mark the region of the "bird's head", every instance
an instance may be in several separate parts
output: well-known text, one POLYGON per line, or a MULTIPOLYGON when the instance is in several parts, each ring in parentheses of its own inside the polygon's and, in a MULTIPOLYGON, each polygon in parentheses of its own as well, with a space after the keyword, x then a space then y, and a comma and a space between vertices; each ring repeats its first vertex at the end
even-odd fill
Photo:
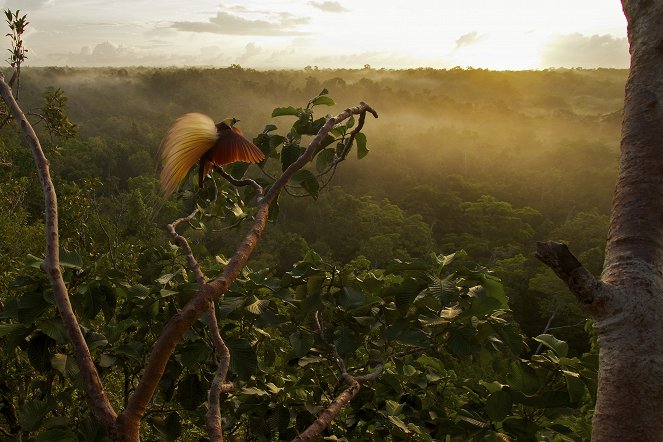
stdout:
POLYGON ((223 120, 219 123, 217 125, 218 128, 232 128, 236 123, 241 121, 234 117, 230 117, 223 120))

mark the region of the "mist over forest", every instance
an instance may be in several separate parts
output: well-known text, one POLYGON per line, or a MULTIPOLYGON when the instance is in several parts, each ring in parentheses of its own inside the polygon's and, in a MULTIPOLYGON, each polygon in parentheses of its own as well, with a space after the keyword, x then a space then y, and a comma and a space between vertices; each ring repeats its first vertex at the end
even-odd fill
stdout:
MULTIPOLYGON (((44 90, 63 91, 69 120, 76 125, 77 136, 69 138, 47 133, 45 120, 37 123, 59 194, 63 247, 84 252, 97 268, 115 268, 132 276, 134 283, 148 284, 156 279, 157 256, 144 251, 149 247, 161 247, 169 241, 163 227, 197 204, 188 191, 166 201, 158 192, 159 146, 169 126, 184 112, 203 112, 218 121, 235 116, 248 139, 256 139, 270 123, 283 135, 295 120, 289 116, 271 117, 274 107, 303 106, 325 88, 336 105, 314 107, 316 118, 333 115, 364 100, 380 113, 378 120, 368 117, 364 128, 369 154, 359 160, 354 150, 314 198, 295 186, 280 196, 278 213, 270 223, 248 265, 252 270, 267 269, 274 275, 284 275, 312 249, 326 262, 366 271, 387 266, 395 259, 433 262, 435 256, 456 254, 500 279, 519 328, 527 337, 541 334, 548 323, 556 336, 569 342, 569 355, 580 355, 590 348, 584 314, 559 278, 533 257, 536 241, 549 239, 566 242, 588 269, 598 274, 602 266, 609 211, 616 178, 626 70, 611 69, 567 69, 536 71, 492 71, 480 69, 318 69, 259 71, 234 65, 223 69, 91 68, 22 68, 20 102, 26 111, 44 109, 44 90)), ((0 161, 14 166, 0 167, 1 203, 11 209, 0 212, 0 237, 9 239, 0 245, 0 291, 10 292, 25 256, 43 253, 43 200, 29 150, 23 147, 19 133, 4 127, 0 144, 0 161)), ((211 267, 231 254, 248 225, 245 207, 240 207, 235 221, 210 217, 202 224, 183 229, 196 254, 211 267)), ((246 175, 259 180, 280 171, 278 164, 261 169, 251 164, 246 175)), ((182 188, 195 191, 194 174, 182 188)))
MULTIPOLYGON (((218 120, 234 115, 247 136, 254 137, 268 124, 287 127, 288 117, 271 118, 273 107, 303 105, 325 87, 337 104, 323 111, 331 115, 362 100, 372 105, 381 115, 365 127, 370 153, 361 162, 352 157, 341 166, 317 202, 283 196, 279 221, 272 225, 252 265, 290 266, 308 246, 339 262, 348 262, 360 254, 379 266, 392 257, 418 257, 464 249, 476 261, 496 271, 505 280, 514 310, 530 333, 536 332, 555 308, 553 298, 569 298, 564 308, 575 310, 570 295, 532 256, 536 241, 549 238, 568 241, 575 251, 591 255, 590 266, 599 270, 617 162, 624 85, 627 71, 610 69, 495 72, 481 69, 340 70, 260 71, 235 66, 224 69, 116 69, 42 68, 25 70, 21 99, 29 106, 39 106, 44 87, 61 88, 66 96, 70 118, 78 127, 79 137, 56 147, 53 170, 60 179, 74 182, 98 178, 106 185, 97 191, 109 196, 129 191, 138 176, 156 181, 159 144, 169 125, 184 112, 203 112, 218 120), (364 222, 370 212, 381 222, 364 222)), ((200 241, 229 252, 233 242, 212 234, 200 241)), ((568 320, 578 322, 577 311, 568 320)), ((165 222, 158 211, 151 215, 165 222)))

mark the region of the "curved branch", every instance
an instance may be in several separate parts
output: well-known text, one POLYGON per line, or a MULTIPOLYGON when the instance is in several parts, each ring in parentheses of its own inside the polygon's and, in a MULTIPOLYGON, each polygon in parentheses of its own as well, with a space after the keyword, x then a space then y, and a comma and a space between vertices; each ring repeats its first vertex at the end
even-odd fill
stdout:
POLYGON ((45 218, 46 252, 42 269, 47 275, 54 294, 57 308, 62 319, 69 338, 72 344, 78 365, 83 379, 87 400, 95 416, 106 429, 111 432, 117 416, 106 395, 82 332, 79 326, 71 305, 67 288, 62 277, 59 254, 58 209, 56 193, 49 171, 49 161, 45 156, 39 140, 33 128, 13 96, 10 86, 4 81, 4 77, 0 74, 0 93, 11 113, 21 129, 25 138, 33 153, 45 201, 45 218))
POLYGON ((554 271, 561 280, 565 282, 571 291, 582 304, 586 306, 592 304, 597 296, 600 284, 587 268, 586 269, 570 251, 565 244, 550 241, 545 242, 538 242, 535 255, 537 259, 541 261, 554 271))
POLYGON ((192 213, 185 217, 176 220, 166 226, 166 229, 173 239, 174 243, 180 247, 184 253, 188 263, 196 278, 197 282, 201 285, 205 284, 206 278, 201 269, 199 264, 194 256, 191 248, 185 238, 176 232, 176 227, 181 223, 190 221, 198 214, 199 210, 197 207, 192 213))
POLYGON ((208 411, 206 415, 207 426, 211 441, 216 442, 223 442, 222 425, 222 420, 220 404, 220 400, 221 394, 234 390, 234 385, 230 383, 225 382, 229 368, 230 362, 230 351, 221 337, 215 311, 214 303, 211 302, 208 319, 208 324, 214 345, 215 349, 219 356, 218 366, 208 394, 208 411))
POLYGON ((266 225, 270 205, 295 173, 311 161, 324 137, 332 130, 335 125, 353 115, 368 112, 377 118, 377 113, 366 103, 361 102, 358 106, 346 109, 335 117, 331 117, 319 131, 302 155, 286 169, 267 191, 258 203, 253 224, 240 243, 231 259, 219 276, 206 284, 201 285, 198 291, 181 310, 169 320, 154 345, 139 383, 125 410, 117 419, 120 431, 127 440, 137 440, 141 420, 164 372, 167 363, 177 344, 191 326, 209 307, 210 303, 225 293, 238 276, 256 245, 266 225))
POLYGON ((253 187, 256 193, 258 201, 262 197, 263 193, 263 188, 256 181, 247 178, 243 179, 237 179, 224 170, 222 166, 215 166, 215 170, 224 178, 229 182, 234 185, 238 187, 248 186, 249 185, 253 187))

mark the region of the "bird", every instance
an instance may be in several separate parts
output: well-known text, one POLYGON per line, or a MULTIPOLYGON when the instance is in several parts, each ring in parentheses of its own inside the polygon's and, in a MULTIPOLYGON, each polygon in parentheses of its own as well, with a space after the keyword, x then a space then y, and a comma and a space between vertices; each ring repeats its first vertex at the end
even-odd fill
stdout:
POLYGON ((188 174, 195 164, 200 161, 198 187, 202 188, 204 178, 211 170, 214 165, 219 166, 237 162, 259 163, 265 159, 264 153, 250 141, 244 137, 240 128, 234 125, 239 121, 235 118, 227 118, 220 122, 215 124, 213 119, 205 114, 193 112, 185 114, 178 118, 169 129, 161 144, 160 152, 162 161, 162 169, 160 174, 161 192, 166 198, 171 196, 188 174))

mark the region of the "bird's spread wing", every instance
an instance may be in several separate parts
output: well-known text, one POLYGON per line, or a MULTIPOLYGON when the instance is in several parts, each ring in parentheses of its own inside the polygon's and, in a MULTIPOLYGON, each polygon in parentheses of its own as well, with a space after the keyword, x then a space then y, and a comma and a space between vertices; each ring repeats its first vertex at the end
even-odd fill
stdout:
POLYGON ((172 194, 198 160, 217 143, 217 130, 213 120, 208 116, 198 113, 188 113, 179 118, 169 130, 161 145, 161 154, 163 167, 160 177, 162 193, 167 197, 172 194))
POLYGON ((218 135, 218 141, 209 153, 207 160, 216 165, 220 166, 235 162, 242 162, 257 163, 262 161, 266 158, 261 150, 243 136, 239 128, 233 127, 226 130, 221 130, 218 135))

